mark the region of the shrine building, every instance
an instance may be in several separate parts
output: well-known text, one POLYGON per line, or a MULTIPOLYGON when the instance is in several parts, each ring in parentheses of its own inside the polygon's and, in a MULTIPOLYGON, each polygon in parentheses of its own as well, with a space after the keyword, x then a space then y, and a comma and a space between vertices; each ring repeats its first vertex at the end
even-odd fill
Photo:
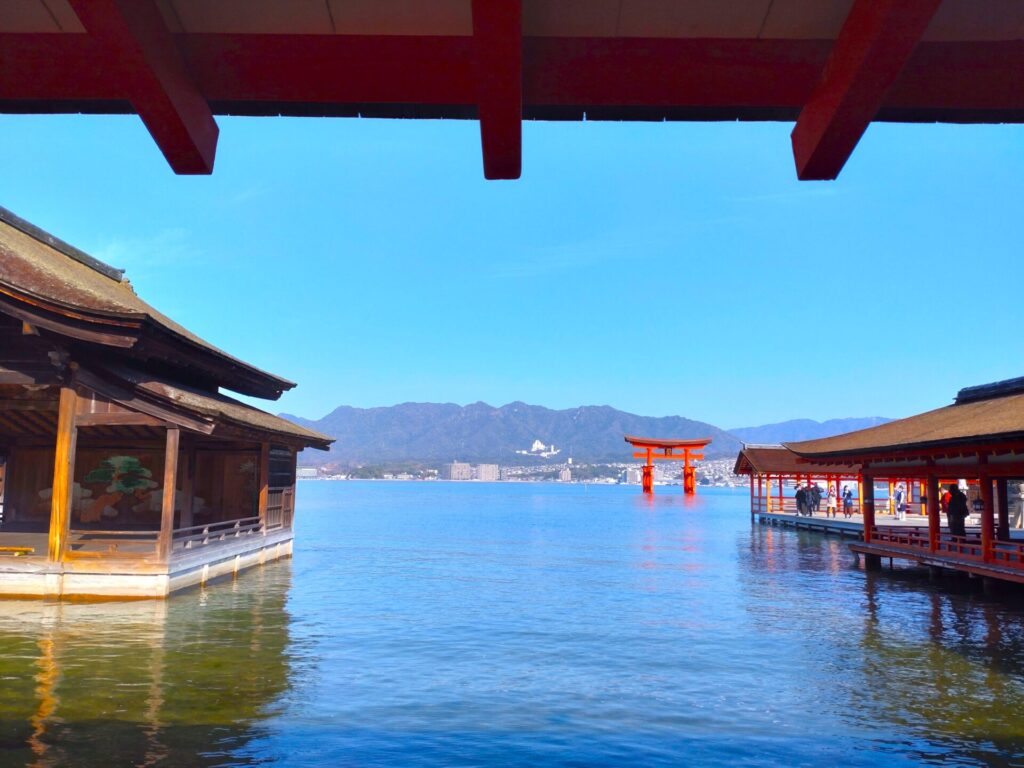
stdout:
POLYGON ((140 299, 120 270, 113 269, 0 207, 0 596, 159 598, 183 588, 292 554, 296 453, 308 447, 327 449, 332 439, 238 401, 219 390, 273 400, 296 385, 242 361, 202 340, 140 299))

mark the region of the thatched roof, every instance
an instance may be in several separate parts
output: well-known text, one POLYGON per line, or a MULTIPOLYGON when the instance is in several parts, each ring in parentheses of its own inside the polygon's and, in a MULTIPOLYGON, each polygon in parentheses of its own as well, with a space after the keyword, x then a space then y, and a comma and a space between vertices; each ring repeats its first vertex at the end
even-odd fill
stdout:
POLYGON ((220 386, 245 394, 275 399, 296 384, 255 367, 217 348, 164 315, 137 296, 121 271, 104 264, 0 207, 0 310, 52 332, 86 343, 115 348, 126 354, 143 359, 160 358, 164 364, 177 365, 220 386))
POLYGON ((800 456, 809 458, 848 457, 853 460, 861 456, 875 456, 889 452, 908 452, 1004 443, 1024 440, 1024 393, 1018 388, 997 384, 964 389, 955 404, 877 426, 833 437, 784 444, 789 449, 800 456))
MULTIPOLYGON (((791 476, 808 474, 822 471, 805 462, 801 462, 799 456, 789 449, 780 445, 745 445, 738 454, 734 470, 734 474, 766 474, 791 476)), ((828 468, 829 473, 856 475, 860 472, 858 465, 842 465, 828 468)))

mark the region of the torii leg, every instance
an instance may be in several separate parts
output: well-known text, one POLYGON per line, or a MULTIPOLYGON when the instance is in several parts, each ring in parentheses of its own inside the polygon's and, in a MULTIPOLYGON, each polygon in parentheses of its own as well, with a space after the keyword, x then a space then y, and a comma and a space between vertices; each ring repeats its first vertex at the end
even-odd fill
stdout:
POLYGON ((651 494, 653 493, 653 471, 652 450, 648 447, 647 452, 646 463, 642 471, 642 488, 644 493, 651 494))
POLYGON ((684 452, 684 470, 683 475, 684 493, 687 495, 693 495, 696 493, 695 468, 690 465, 690 458, 689 449, 684 452))

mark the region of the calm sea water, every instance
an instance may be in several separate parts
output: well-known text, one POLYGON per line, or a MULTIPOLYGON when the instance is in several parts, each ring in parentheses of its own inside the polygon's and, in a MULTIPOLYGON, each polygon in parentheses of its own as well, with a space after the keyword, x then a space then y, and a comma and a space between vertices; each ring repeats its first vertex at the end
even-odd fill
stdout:
POLYGON ((917 570, 864 573, 840 540, 750 525, 746 493, 703 489, 695 500, 671 488, 646 501, 636 488, 511 484, 323 483, 300 483, 296 557, 160 603, 73 604, 0 602, 0 765, 545 766, 1024 765, 1024 611, 1013 603, 931 586, 917 570))

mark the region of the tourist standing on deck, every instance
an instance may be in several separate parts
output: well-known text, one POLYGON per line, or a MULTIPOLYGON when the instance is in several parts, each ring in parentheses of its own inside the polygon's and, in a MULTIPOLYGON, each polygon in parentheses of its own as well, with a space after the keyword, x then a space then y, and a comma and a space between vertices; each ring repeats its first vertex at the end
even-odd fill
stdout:
POLYGON ((965 522, 968 515, 967 501, 967 497, 959 488, 956 484, 949 484, 948 488, 949 498, 947 509, 948 528, 951 534, 962 537, 966 535, 965 522))
POLYGON ((894 512, 898 520, 904 520, 905 516, 904 512, 905 508, 904 501, 905 495, 904 486, 901 484, 896 487, 894 494, 894 512))
POLYGON ((810 487, 810 510, 811 514, 816 514, 820 512, 821 496, 822 498, 821 490, 816 481, 810 487))
POLYGON ((837 496, 836 487, 830 484, 828 489, 826 503, 826 517, 830 517, 835 518, 837 513, 837 496))
POLYGON ((852 516, 853 512, 852 504, 853 498, 852 491, 849 486, 844 486, 842 494, 844 517, 848 518, 852 516))
POLYGON ((807 493, 803 486, 798 485, 795 496, 796 499, 797 511, 798 516, 804 516, 807 502, 807 493))

